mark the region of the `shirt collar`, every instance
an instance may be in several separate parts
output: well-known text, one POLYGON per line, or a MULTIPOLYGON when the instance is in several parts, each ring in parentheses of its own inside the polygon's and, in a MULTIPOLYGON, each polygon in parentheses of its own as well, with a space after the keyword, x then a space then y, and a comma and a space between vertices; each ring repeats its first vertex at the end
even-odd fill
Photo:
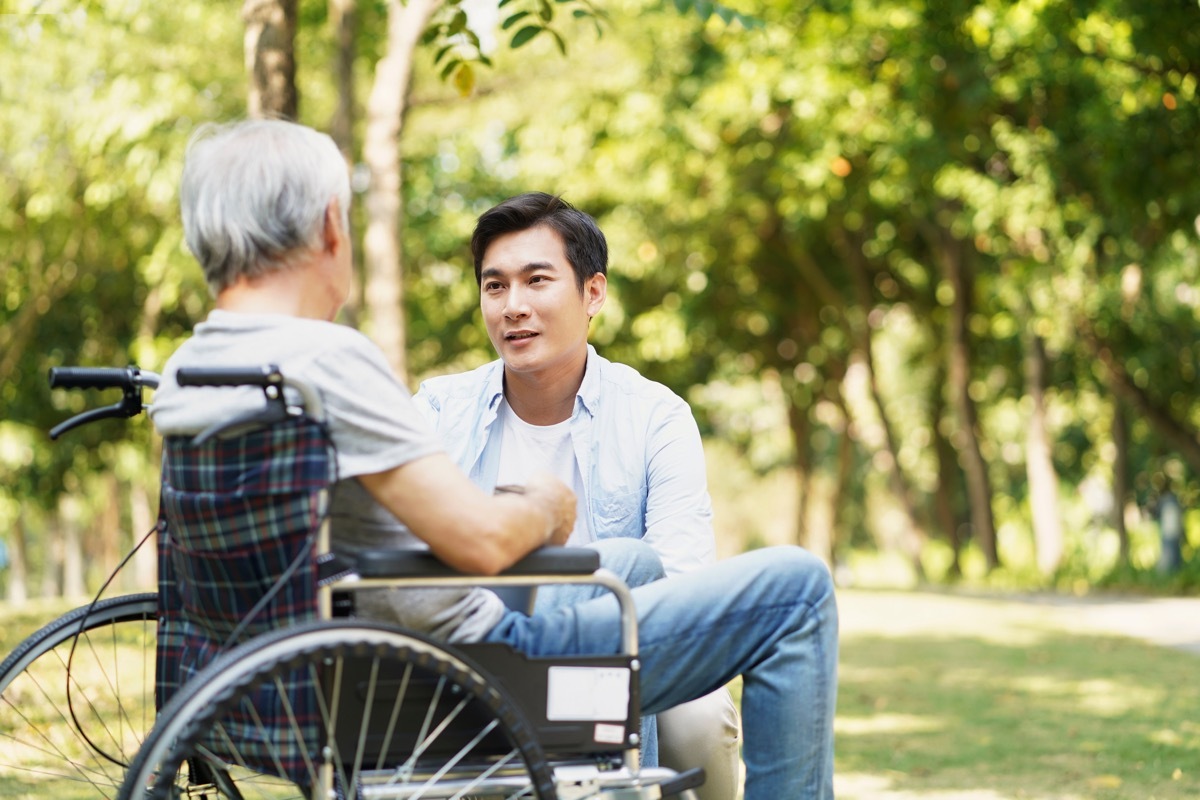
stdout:
MULTIPOLYGON (((599 402, 601 380, 600 375, 602 360, 592 345, 588 344, 584 379, 577 393, 577 397, 589 414, 594 414, 599 402)), ((504 372, 502 360, 498 359, 492 363, 492 368, 487 377, 483 394, 487 401, 488 408, 493 412, 497 412, 503 396, 503 380, 504 372)))
POLYGON ((592 345, 587 344, 587 358, 584 378, 578 391, 577 396, 586 411, 594 416, 599 402, 601 379, 600 373, 602 360, 592 345))

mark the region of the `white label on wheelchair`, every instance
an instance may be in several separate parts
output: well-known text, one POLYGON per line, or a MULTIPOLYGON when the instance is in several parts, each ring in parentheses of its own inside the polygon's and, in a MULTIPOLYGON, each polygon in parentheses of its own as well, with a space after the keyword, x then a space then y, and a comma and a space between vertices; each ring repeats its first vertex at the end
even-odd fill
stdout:
POLYGON ((552 721, 624 721, 628 718, 630 673, 628 668, 606 667, 561 667, 551 666, 548 672, 547 720, 552 721))

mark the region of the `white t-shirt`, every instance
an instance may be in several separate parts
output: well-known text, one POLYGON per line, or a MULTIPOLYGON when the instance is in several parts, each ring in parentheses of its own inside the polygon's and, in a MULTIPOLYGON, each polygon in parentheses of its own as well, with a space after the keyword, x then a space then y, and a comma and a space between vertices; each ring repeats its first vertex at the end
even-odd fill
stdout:
POLYGON ((502 399, 497 412, 502 434, 496 481, 496 485, 524 485, 535 471, 548 471, 565 484, 572 487, 577 498, 577 510, 575 526, 567 542, 567 546, 581 546, 590 543, 593 539, 584 499, 583 481, 570 432, 570 419, 548 426, 533 425, 522 420, 511 408, 506 399, 502 399))
MULTIPOLYGON (((191 435, 263 402, 261 388, 178 387, 174 376, 180 366, 219 367, 277 365, 286 379, 302 381, 319 392, 336 450, 339 480, 334 489, 330 512, 332 549, 351 556, 359 549, 394 547, 426 547, 395 516, 378 504, 354 477, 382 472, 444 449, 413 404, 410 392, 397 380, 381 351, 361 333, 339 324, 282 315, 246 314, 214 310, 167 362, 149 413, 160 435, 191 435)), ((505 610, 498 596, 484 588, 450 588, 357 591, 356 608, 361 616, 393 620, 409 628, 454 642, 478 641, 499 621, 505 610)), ((454 502, 454 498, 430 498, 428 502, 454 502)))

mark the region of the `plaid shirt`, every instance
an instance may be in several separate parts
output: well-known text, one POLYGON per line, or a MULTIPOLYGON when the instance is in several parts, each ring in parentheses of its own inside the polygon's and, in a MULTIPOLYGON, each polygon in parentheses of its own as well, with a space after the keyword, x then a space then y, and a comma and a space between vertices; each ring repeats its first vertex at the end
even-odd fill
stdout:
MULTIPOLYGON (((228 439, 212 439, 197 448, 188 437, 168 437, 164 442, 159 530, 159 595, 157 705, 161 709, 172 695, 223 650, 260 634, 317 618, 315 534, 326 513, 327 489, 336 478, 336 459, 324 427, 308 419, 295 419, 228 439), (274 589, 274 596, 237 632, 257 604, 274 589), (295 563, 292 573, 280 580, 295 563)), ((282 681, 259 688, 223 718, 224 730, 251 765, 275 774, 281 766, 289 778, 304 786, 312 782, 305 754, 319 751, 323 730, 316 693, 320 690, 307 670, 285 674, 282 681)), ((218 753, 223 751, 218 734, 204 744, 218 753)))

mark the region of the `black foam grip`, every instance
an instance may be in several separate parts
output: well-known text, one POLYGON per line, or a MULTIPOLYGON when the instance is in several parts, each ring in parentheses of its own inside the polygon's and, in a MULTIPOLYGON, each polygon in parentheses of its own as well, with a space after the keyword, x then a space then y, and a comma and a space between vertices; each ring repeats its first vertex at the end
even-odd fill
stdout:
POLYGON ((263 387, 281 382, 278 367, 271 365, 251 367, 210 368, 206 367, 181 367, 176 374, 176 382, 181 386, 256 386, 263 387))
POLYGON ((129 389, 135 385, 135 372, 128 368, 56 367, 49 370, 49 384, 51 388, 109 388, 118 387, 129 389))

